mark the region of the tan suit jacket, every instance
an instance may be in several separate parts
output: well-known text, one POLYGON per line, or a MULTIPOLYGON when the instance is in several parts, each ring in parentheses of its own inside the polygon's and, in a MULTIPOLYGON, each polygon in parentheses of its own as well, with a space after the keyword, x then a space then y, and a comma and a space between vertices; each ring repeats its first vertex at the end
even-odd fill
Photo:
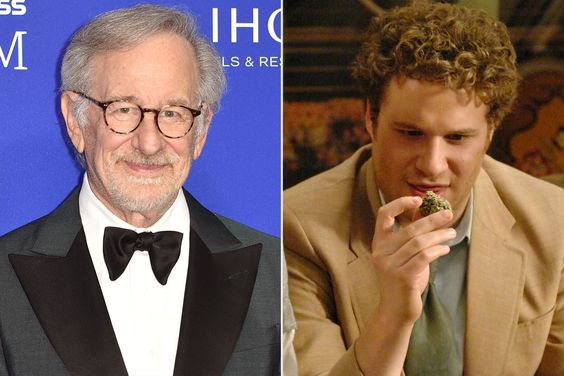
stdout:
MULTIPOLYGON (((527 375, 564 375, 564 189, 531 177, 517 170, 486 157, 474 187, 474 209, 467 272, 467 302, 464 374, 468 376, 527 375)), ((378 304, 378 287, 371 261, 370 245, 375 221, 374 211, 381 205, 378 198, 371 207, 366 188, 370 149, 366 146, 342 164, 284 192, 284 241, 288 266, 290 295, 297 321, 295 344, 300 372, 304 376, 323 374, 340 375, 361 375, 355 356, 353 344, 367 323, 378 304)))

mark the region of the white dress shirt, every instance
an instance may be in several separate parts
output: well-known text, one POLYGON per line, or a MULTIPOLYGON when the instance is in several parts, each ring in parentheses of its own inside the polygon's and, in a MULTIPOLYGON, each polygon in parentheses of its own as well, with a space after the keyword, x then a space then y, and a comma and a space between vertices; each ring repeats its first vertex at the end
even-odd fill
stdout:
POLYGON ((181 320, 189 257, 189 242, 190 220, 188 207, 181 189, 174 203, 156 223, 148 228, 137 228, 127 223, 111 213, 93 193, 85 173, 79 199, 79 210, 89 250, 126 368, 130 376, 156 376, 173 374, 181 320), (180 256, 169 277, 166 285, 161 285, 156 279, 151 268, 148 252, 135 252, 123 274, 115 281, 110 281, 103 255, 103 245, 104 229, 108 226, 119 227, 139 232, 177 231, 183 233, 180 256))

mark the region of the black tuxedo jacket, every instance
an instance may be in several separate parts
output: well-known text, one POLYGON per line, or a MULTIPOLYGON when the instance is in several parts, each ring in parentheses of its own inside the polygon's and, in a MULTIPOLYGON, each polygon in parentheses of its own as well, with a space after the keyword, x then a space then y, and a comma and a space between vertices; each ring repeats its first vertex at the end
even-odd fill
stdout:
MULTIPOLYGON (((63 204, 50 214, 0 238, 0 375, 93 375, 128 375, 126 370, 88 250, 79 214, 77 188, 63 204)), ((189 194, 185 192, 191 218, 189 267, 174 375, 275 375, 280 373, 280 255, 279 240, 208 211, 189 194)))

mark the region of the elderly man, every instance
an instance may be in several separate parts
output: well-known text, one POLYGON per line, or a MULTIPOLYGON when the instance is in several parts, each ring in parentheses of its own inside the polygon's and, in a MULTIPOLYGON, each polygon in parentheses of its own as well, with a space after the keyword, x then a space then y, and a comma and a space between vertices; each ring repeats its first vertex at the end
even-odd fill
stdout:
POLYGON ((495 130, 509 110, 516 95, 517 78, 515 54, 505 27, 482 12, 444 4, 418 4, 397 8, 373 20, 368 37, 357 56, 353 72, 364 91, 366 102, 365 125, 373 141, 340 165, 286 191, 284 198, 284 241, 289 273, 289 290, 297 321, 295 344, 301 375, 522 375, 564 375, 564 191, 500 163, 485 155, 495 130), (422 217, 418 209, 427 190, 447 199, 453 208, 422 217))
POLYGON ((279 373, 280 335, 280 270, 278 240, 209 211, 182 188, 194 160, 201 155, 209 126, 224 88, 224 75, 215 49, 198 34, 193 19, 185 13, 159 6, 146 5, 109 12, 88 23, 74 35, 63 58, 61 107, 70 139, 86 168, 82 184, 56 211, 0 238, 0 375, 270 375, 279 373))

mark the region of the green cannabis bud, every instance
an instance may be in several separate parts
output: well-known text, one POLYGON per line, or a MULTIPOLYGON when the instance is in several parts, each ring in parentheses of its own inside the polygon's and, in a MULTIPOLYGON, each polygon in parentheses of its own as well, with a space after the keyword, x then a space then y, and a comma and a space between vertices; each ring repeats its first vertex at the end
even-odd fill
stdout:
POLYGON ((432 191, 427 191, 425 197, 424 195, 422 204, 419 209, 423 216, 427 216, 436 212, 443 210, 452 210, 450 203, 445 199, 437 195, 432 191))

